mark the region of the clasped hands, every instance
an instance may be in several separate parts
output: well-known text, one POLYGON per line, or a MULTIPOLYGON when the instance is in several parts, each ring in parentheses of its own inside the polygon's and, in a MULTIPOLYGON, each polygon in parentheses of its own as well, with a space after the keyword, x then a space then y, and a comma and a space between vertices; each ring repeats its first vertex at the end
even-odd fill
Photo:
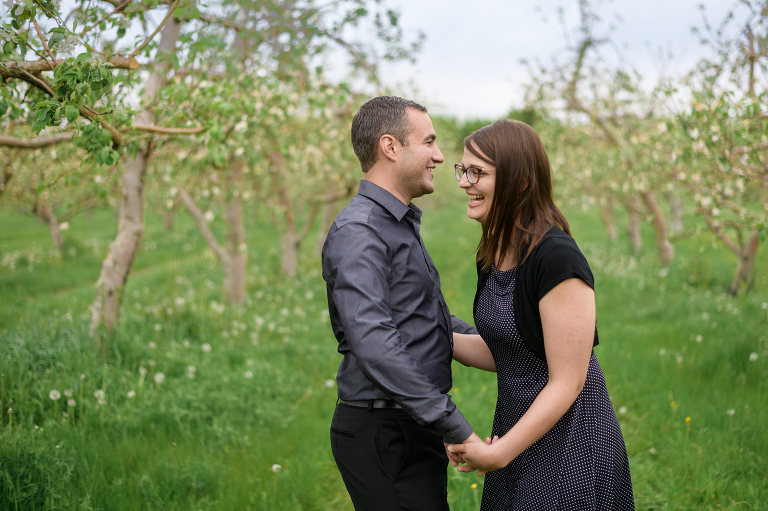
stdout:
POLYGON ((493 445, 498 439, 498 435, 492 438, 486 438, 485 442, 476 434, 473 431, 472 435, 463 442, 459 444, 445 444, 446 452, 452 466, 456 467, 459 472, 470 472, 478 470, 478 476, 497 469, 506 466, 501 452, 497 445, 493 445))

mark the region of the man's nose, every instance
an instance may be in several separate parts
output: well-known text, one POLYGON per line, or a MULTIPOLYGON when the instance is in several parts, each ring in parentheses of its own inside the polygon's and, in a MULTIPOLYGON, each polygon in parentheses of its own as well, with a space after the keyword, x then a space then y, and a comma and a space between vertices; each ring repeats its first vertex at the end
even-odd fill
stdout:
POLYGON ((434 147, 432 155, 432 160, 436 162, 437 163, 441 163, 444 161, 444 157, 436 143, 434 147))

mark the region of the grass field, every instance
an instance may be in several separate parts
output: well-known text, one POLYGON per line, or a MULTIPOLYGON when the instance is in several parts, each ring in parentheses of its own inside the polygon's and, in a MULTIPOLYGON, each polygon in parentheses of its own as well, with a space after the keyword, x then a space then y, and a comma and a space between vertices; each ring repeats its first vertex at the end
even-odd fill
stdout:
MULTIPOLYGON (((65 233, 66 245, 60 256, 52 250, 45 227, 29 218, 0 212, 0 509, 242 510, 347 510, 352 509, 329 450, 328 428, 335 401, 335 373, 340 359, 328 323, 324 290, 317 256, 308 249, 302 255, 302 271, 294 280, 278 277, 278 239, 254 211, 248 217, 249 248, 248 303, 236 310, 225 306, 221 290, 222 271, 185 214, 179 214, 170 233, 150 214, 144 243, 126 287, 119 330, 103 358, 87 336, 88 311, 101 261, 114 234, 114 215, 97 211, 92 218, 77 218, 65 233)), ((679 242, 674 266, 660 270, 647 232, 648 250, 635 256, 624 239, 611 246, 605 240, 596 212, 569 212, 573 230, 596 275, 600 340, 597 352, 628 445, 637 509, 765 509, 768 501, 768 382, 768 267, 762 247, 751 292, 734 298, 725 293, 733 271, 733 258, 702 235, 679 242)), ((423 237, 441 273, 444 294, 454 314, 470 319, 475 282, 473 255, 478 233, 454 191, 421 202, 425 210, 423 237)), ((494 375, 455 365, 453 398, 480 434, 489 432, 496 395, 494 375)), ((449 500, 454 511, 477 509, 483 479, 449 470, 449 500)))

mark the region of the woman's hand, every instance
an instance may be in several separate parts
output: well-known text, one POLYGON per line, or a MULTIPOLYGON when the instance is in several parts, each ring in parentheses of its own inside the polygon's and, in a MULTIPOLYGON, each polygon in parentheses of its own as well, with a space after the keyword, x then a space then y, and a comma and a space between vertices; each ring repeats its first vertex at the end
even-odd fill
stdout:
POLYGON ((498 440, 498 436, 494 436, 493 440, 487 437, 485 443, 478 442, 459 444, 448 444, 446 448, 449 454, 463 460, 467 465, 459 465, 457 470, 461 472, 471 472, 477 469, 479 475, 501 468, 507 465, 508 461, 504 459, 503 452, 492 444, 498 440))

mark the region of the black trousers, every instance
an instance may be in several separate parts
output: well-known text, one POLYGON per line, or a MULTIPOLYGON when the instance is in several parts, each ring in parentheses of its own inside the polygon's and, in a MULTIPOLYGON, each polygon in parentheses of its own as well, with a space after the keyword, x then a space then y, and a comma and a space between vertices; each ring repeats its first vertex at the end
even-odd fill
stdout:
POLYGON ((338 404, 333 417, 331 427, 331 447, 336 462, 356 511, 388 511, 403 510, 426 511, 447 511, 447 458, 440 433, 431 428, 419 425, 402 409, 371 409, 338 404))

